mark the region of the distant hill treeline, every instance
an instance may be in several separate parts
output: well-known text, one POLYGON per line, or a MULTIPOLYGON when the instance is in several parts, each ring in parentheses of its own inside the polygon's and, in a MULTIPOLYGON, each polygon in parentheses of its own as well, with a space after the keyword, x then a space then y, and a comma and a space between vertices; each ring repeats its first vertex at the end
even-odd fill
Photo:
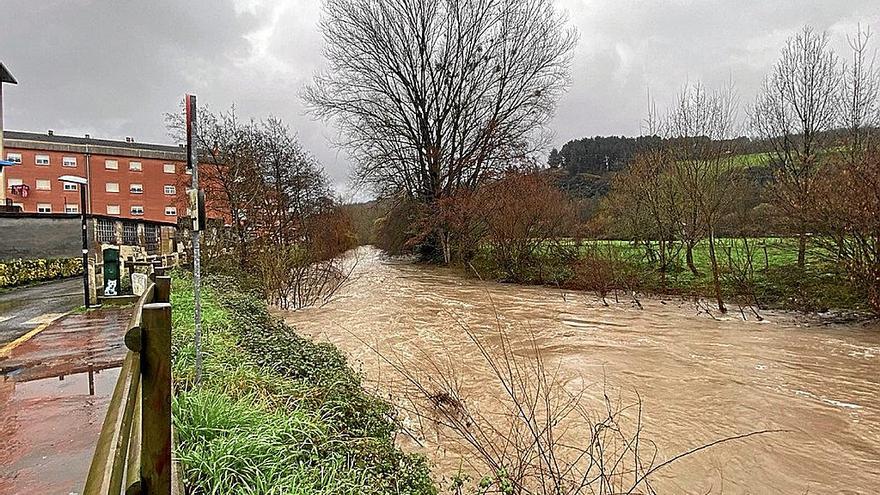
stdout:
MULTIPOLYGON (((624 169, 629 163, 637 152, 652 148, 663 144, 664 139, 657 136, 626 137, 622 136, 596 136, 572 140, 563 145, 561 150, 553 149, 548 160, 548 165, 552 168, 562 168, 572 175, 585 174, 601 175, 607 172, 615 172, 624 169)), ((752 140, 747 137, 740 137, 731 141, 731 148, 742 154, 756 153, 769 151, 769 144, 763 141, 752 140)))

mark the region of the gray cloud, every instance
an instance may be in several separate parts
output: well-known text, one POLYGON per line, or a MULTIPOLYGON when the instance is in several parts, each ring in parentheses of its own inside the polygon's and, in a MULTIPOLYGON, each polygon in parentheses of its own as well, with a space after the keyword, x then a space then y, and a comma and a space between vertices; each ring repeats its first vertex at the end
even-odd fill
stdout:
MULTIPOLYGON (((304 143, 322 162, 340 192, 348 189, 349 157, 330 146, 337 131, 308 117, 298 94, 322 66, 319 0, 155 0, 147 2, 128 0, 4 0, 0 8, 0 59, 13 71, 21 84, 5 88, 7 128, 77 134, 88 133, 108 137, 133 136, 142 141, 168 142, 162 115, 177 109, 184 92, 195 92, 203 103, 219 110, 235 103, 241 116, 259 118, 271 114, 284 118, 304 143)), ((807 23, 829 32, 835 47, 845 48, 845 36, 860 23, 877 31, 876 46, 880 47, 880 3, 875 0, 776 0, 671 0, 667 1, 603 0, 557 0, 580 31, 581 39, 575 54, 570 89, 552 123, 557 147, 572 138, 604 134, 637 134, 646 109, 649 90, 660 106, 672 99, 685 82, 699 80, 713 86, 733 81, 744 103, 750 102, 786 38, 807 23)))

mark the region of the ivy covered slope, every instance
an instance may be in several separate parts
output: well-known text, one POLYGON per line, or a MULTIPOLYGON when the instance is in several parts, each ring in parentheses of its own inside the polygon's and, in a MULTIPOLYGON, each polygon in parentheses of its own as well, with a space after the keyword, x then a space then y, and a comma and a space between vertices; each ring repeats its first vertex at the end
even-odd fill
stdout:
POLYGON ((292 329, 270 316, 263 301, 237 291, 232 279, 210 278, 203 289, 203 343, 204 365, 201 385, 194 386, 194 367, 192 282, 188 274, 177 272, 173 279, 173 376, 175 388, 172 417, 178 440, 175 456, 180 462, 188 494, 436 494, 426 461, 422 456, 405 454, 393 445, 395 426, 389 404, 363 390, 359 376, 336 347, 299 337, 292 329))

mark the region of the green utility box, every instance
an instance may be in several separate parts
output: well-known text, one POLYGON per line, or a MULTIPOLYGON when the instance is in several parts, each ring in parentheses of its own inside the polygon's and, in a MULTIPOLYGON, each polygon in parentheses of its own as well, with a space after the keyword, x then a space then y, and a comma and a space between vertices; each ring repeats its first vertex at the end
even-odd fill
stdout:
POLYGON ((102 253, 103 259, 103 273, 104 285, 103 296, 115 296, 120 295, 120 275, 121 271, 119 249, 114 247, 104 248, 102 253))

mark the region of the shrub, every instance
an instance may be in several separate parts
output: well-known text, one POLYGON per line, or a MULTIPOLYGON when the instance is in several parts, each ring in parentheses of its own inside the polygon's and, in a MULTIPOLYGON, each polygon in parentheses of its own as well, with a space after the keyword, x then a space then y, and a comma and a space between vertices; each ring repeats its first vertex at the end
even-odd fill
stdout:
POLYGON ((487 212, 486 236, 491 258, 507 279, 514 281, 528 280, 528 272, 541 269, 541 260, 545 250, 560 248, 558 240, 565 237, 571 231, 574 220, 575 209, 566 194, 555 186, 550 178, 542 175, 513 172, 496 182, 485 186, 480 192, 483 206, 487 212))

